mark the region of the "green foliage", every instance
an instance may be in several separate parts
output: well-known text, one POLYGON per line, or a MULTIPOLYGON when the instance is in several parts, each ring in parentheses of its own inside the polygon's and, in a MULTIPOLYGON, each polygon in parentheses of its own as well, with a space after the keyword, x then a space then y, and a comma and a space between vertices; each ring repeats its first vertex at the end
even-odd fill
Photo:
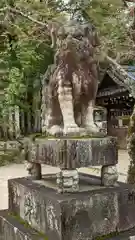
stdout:
MULTIPOLYGON (((40 91, 42 77, 46 70, 49 64, 53 63, 53 51, 50 47, 50 40, 47 29, 43 26, 31 21, 26 18, 16 14, 15 15, 8 12, 0 12, 0 31, 0 90, 4 88, 5 98, 0 107, 8 108, 9 106, 17 105, 25 109, 31 107, 32 103, 32 97, 36 92, 40 91)), ((129 47, 131 47, 130 41, 126 31, 123 10, 124 10, 123 5, 121 0, 94 0, 86 2, 88 3, 83 5, 82 1, 77 1, 78 6, 82 7, 82 15, 91 20, 99 31, 101 42, 101 49, 104 53, 108 53, 112 56, 116 56, 118 52, 128 51, 129 47)), ((62 22, 65 20, 65 16, 63 12, 59 12, 64 9, 67 4, 64 4, 62 0, 56 1, 55 0, 47 1, 11 0, 0 0, 0 8, 7 6, 15 7, 27 15, 43 23, 49 20, 56 20, 62 22)), ((74 6, 76 1, 72 0, 70 2, 70 9, 74 6)))
MULTIPOLYGON (((8 14, 4 12, 0 14, 0 18, 3 22, 3 24, 0 24, 0 65, 0 88, 4 90, 5 98, 0 107, 5 107, 3 108, 7 110, 10 106, 16 105, 24 109, 31 107, 32 101, 32 96, 36 91, 40 91, 41 83, 41 79, 47 68, 49 64, 53 63, 53 52, 50 46, 50 39, 46 30, 46 28, 39 25, 31 21, 26 18, 19 15, 8 14), (1 74, 1 69, 3 70, 1 74)), ((19 9, 23 12, 40 21, 45 22, 49 19, 56 18, 61 14, 57 14, 57 9, 55 4, 50 3, 50 6, 47 6, 43 0, 43 2, 22 0, 15 0, 11 2, 7 0, 0 3, 1 8, 7 5, 13 6, 19 9)))
POLYGON ((91 5, 88 9, 87 7, 87 12, 91 20, 97 28, 99 32, 101 44, 101 50, 106 54, 108 54, 112 56, 112 57, 116 57, 118 53, 122 53, 122 54, 129 51, 130 48, 131 50, 131 41, 128 35, 129 35, 127 31, 126 25, 127 21, 123 4, 124 3, 120 0, 92 0, 91 5))
POLYGON ((134 55, 133 42, 130 37, 129 31, 129 27, 126 25, 129 25, 131 19, 130 19, 129 15, 126 14, 126 9, 122 0, 100 0, 82 1, 70 0, 71 6, 72 9, 75 4, 75 2, 77 2, 77 6, 80 6, 83 17, 91 22, 97 29, 99 33, 99 36, 101 44, 99 49, 99 53, 103 53, 98 55, 99 59, 99 60, 103 61, 105 55, 107 54, 114 58, 117 57, 117 59, 121 62, 133 64, 134 61, 133 56, 134 55))
POLYGON ((11 106, 15 104, 16 102, 16 105, 19 105, 19 101, 20 102, 25 98, 25 94, 27 91, 26 85, 24 84, 23 79, 23 73, 17 68, 11 68, 10 72, 9 73, 9 84, 7 88, 5 90, 5 102, 11 106))

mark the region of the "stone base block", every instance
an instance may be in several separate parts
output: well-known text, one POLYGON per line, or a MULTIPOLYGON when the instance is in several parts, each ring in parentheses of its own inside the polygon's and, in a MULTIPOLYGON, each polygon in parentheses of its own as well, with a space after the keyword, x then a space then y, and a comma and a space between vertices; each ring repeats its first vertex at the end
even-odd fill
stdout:
POLYGON ((20 222, 17 217, 13 217, 7 210, 4 210, 0 211, 0 240, 45 240, 49 239, 44 236, 34 230, 30 228, 27 223, 20 223, 21 219, 20 222))
POLYGON ((117 184, 118 178, 118 174, 117 167, 115 166, 102 166, 101 173, 101 177, 102 185, 105 186, 115 186, 117 184))
POLYGON ((91 166, 108 165, 113 165, 117 164, 118 160, 118 155, 117 142, 116 138, 107 136, 109 137, 95 138, 68 138, 67 139, 61 138, 53 138, 55 139, 49 138, 37 138, 34 142, 33 141, 29 147, 29 156, 28 160, 50 165, 53 166, 59 166, 60 168, 67 169, 73 169, 77 168, 91 166))
POLYGON ((56 182, 58 190, 59 193, 70 192, 70 193, 73 192, 78 192, 79 190, 79 174, 77 170, 62 170, 58 173, 57 174, 57 178, 56 182))
POLYGON ((23 219, 28 222, 30 226, 40 232, 46 233, 49 240, 91 240, 98 236, 106 235, 117 231, 119 232, 127 230, 135 226, 135 187, 120 182, 117 187, 106 187, 100 186, 101 182, 101 178, 85 175, 86 174, 80 176, 80 187, 79 192, 70 194, 68 193, 58 194, 56 190, 56 175, 45 176, 43 180, 38 180, 34 181, 24 178, 9 180, 8 184, 9 192, 9 210, 18 215, 23 219))
MULTIPOLYGON (((32 229, 25 222, 21 223, 19 222, 17 218, 12 216, 7 210, 4 210, 0 211, 0 240, 49 240, 49 238, 40 233, 39 233, 32 229)), ((134 240, 135 238, 135 230, 134 228, 132 229, 119 234, 117 233, 113 233, 112 236, 107 236, 100 239, 109 240, 134 240)), ((78 240, 77 238, 74 240, 78 240)), ((89 239, 88 237, 87 239, 89 239)))

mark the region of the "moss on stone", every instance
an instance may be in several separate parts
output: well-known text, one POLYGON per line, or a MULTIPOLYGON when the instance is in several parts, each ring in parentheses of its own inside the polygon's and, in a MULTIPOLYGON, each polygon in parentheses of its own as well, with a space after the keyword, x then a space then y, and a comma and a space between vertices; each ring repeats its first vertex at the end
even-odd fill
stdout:
POLYGON ((91 135, 87 136, 89 135, 85 136, 77 136, 71 137, 73 136, 69 137, 68 136, 66 137, 62 136, 64 137, 47 136, 42 135, 36 136, 36 135, 32 137, 29 137, 33 140, 42 139, 49 139, 47 140, 52 139, 75 139, 75 140, 79 139, 83 139, 98 138, 102 138, 105 136, 89 136, 91 135))
POLYGON ((35 134, 31 134, 27 136, 27 137, 33 141, 37 139, 77 139, 75 140, 79 139, 83 139, 96 138, 102 138, 106 136, 104 134, 94 135, 93 133, 93 135, 77 136, 70 137, 66 136, 68 137, 60 136, 62 137, 58 137, 51 135, 47 135, 44 133, 33 133, 35 134))
POLYGON ((116 232, 112 232, 106 235, 96 237, 94 240, 106 240, 111 237, 114 237, 119 235, 119 232, 117 230, 116 232))
POLYGON ((45 236, 45 234, 41 232, 37 231, 30 226, 28 222, 24 220, 19 216, 14 213, 10 212, 9 214, 8 212, 9 216, 11 216, 15 219, 26 228, 30 230, 34 230, 36 234, 37 237, 42 237, 43 240, 48 240, 47 236, 45 236))

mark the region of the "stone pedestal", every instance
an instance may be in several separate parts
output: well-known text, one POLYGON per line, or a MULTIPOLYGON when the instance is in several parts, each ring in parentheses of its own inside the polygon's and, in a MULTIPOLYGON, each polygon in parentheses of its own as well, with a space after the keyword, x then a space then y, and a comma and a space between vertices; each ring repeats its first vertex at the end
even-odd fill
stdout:
POLYGON ((118 176, 116 166, 118 159, 118 154, 116 140, 115 138, 108 137, 104 138, 70 139, 50 139, 42 140, 36 139, 28 148, 29 163, 27 167, 31 177, 8 180, 9 202, 9 209, 4 211, 0 211, 0 240, 52 240, 96 240, 102 238, 108 240, 126 240, 135 235, 135 230, 130 231, 130 229, 135 228, 135 187, 125 184, 117 182, 118 176), (86 167, 91 165, 102 165, 101 177, 96 177, 84 174, 78 174, 77 167, 86 167), (59 174, 42 175, 41 170, 41 164, 48 164, 61 167, 59 174), (124 231, 128 231, 122 235, 120 233, 124 231))
POLYGON ((116 165, 111 165, 113 166, 103 166, 101 170, 101 182, 103 186, 115 186, 117 184, 118 178, 118 174, 116 165))
MULTIPOLYGON (((57 177, 54 173, 53 175, 43 175, 41 180, 33 180, 29 178, 10 179, 8 182, 9 200, 9 209, 4 211, 0 211, 0 240, 55 240, 96 240, 100 239, 109 240, 131 240, 135 235, 135 186, 119 183, 114 187, 101 186, 101 178, 84 174, 80 174, 79 179, 80 179, 79 192, 59 194, 58 195, 56 181, 57 177)), ((65 177, 71 177, 67 172, 65 177)))
POLYGON ((107 137, 99 138, 100 137, 90 138, 87 137, 83 138, 46 138, 37 138, 29 144, 28 151, 28 161, 36 162, 53 166, 61 167, 59 168, 63 169, 73 169, 82 167, 95 166, 101 166, 99 165, 106 166, 113 165, 117 164, 118 160, 118 155, 117 140, 115 137, 111 137, 107 137))
MULTIPOLYGON (((27 228, 32 231, 37 231, 37 235, 43 233, 37 238, 28 238, 28 239, 71 240, 84 240, 88 239, 91 240, 100 239, 101 236, 107 236, 102 239, 112 240, 111 239, 127 240, 129 236, 133 236, 133 232, 131 233, 130 231, 125 233, 127 238, 122 237, 118 239, 120 233, 135 227, 135 217, 134 213, 135 209, 134 195, 135 189, 134 187, 126 184, 120 183, 113 188, 100 186, 101 178, 89 176, 85 175, 80 175, 80 189, 78 193, 58 194, 56 190, 56 175, 47 175, 43 176, 44 180, 40 181, 36 180, 34 181, 27 178, 13 179, 8 181, 9 197, 9 212, 13 214, 9 217, 15 217, 15 223, 18 222, 27 228)), ((0 230, 3 225, 3 231, 5 235, 5 230, 7 230, 11 224, 8 223, 8 227, 3 224, 4 221, 2 215, 0 218, 0 230)), ((4 234, 3 240, 11 240, 14 238, 6 238, 4 234)), ((26 239, 17 237, 16 240, 26 239)), ((24 228, 22 228, 23 232, 24 228)))
POLYGON ((55 176, 57 176, 57 180, 56 180, 58 192, 60 193, 69 192, 78 192, 79 190, 79 175, 77 170, 62 170, 55 176))
POLYGON ((47 138, 49 139, 43 138, 36 139, 29 145, 28 150, 29 171, 33 179, 41 179, 39 174, 40 164, 47 164, 53 166, 57 166, 61 169, 57 177, 57 188, 59 193, 70 192, 77 192, 79 189, 79 177, 76 168, 102 165, 101 180, 102 178, 102 185, 109 186, 113 186, 117 183, 118 177, 116 166, 118 159, 118 154, 117 143, 116 138, 112 137, 92 138, 85 137, 81 138, 47 138))
POLYGON ((42 178, 41 169, 41 164, 36 162, 29 162, 27 163, 26 164, 26 168, 29 174, 32 178, 34 180, 40 180, 42 178))

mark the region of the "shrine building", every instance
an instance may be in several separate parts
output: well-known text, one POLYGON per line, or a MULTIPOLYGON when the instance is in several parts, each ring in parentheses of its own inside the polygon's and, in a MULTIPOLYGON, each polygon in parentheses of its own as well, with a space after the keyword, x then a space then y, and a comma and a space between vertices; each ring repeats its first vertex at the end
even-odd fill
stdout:
POLYGON ((118 137, 118 144, 120 149, 126 149, 127 143, 127 135, 129 120, 133 110, 133 107, 135 103, 135 99, 132 95, 132 93, 131 88, 134 83, 135 85, 135 66, 121 66, 114 62, 110 62, 99 84, 99 86, 96 101, 96 105, 106 108, 107 112, 107 127, 108 135, 110 135, 118 137))

